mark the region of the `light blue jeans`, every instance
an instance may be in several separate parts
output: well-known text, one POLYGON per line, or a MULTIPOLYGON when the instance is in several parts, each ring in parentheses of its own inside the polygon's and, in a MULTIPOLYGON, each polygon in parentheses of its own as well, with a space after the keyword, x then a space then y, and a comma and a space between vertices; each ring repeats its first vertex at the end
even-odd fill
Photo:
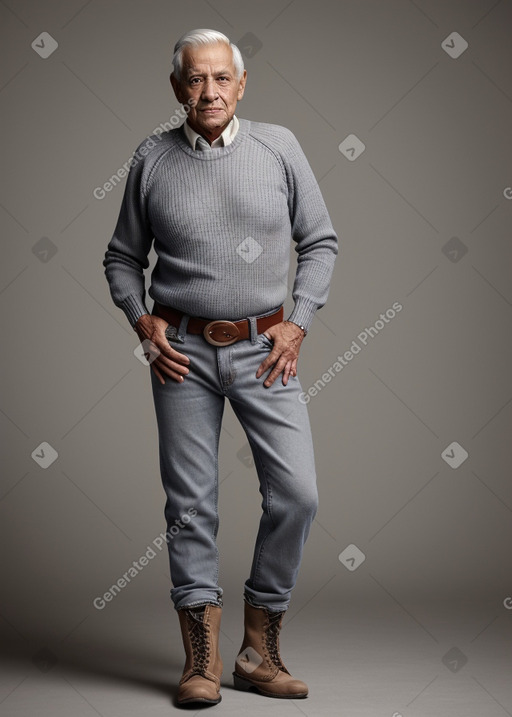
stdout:
POLYGON ((150 368, 154 401, 158 427, 161 477, 167 498, 165 508, 172 588, 171 597, 176 609, 206 604, 222 605, 222 590, 218 583, 218 552, 216 541, 219 522, 217 506, 218 492, 218 448, 225 397, 229 401, 247 436, 255 462, 262 499, 262 513, 249 577, 244 585, 244 596, 251 604, 278 612, 288 609, 292 589, 296 582, 304 544, 316 512, 318 500, 312 439, 306 405, 297 400, 302 389, 297 377, 291 377, 284 387, 280 376, 269 389, 262 385, 266 375, 255 379, 256 370, 273 345, 266 336, 257 333, 255 318, 250 318, 251 338, 228 346, 214 347, 201 336, 186 333, 187 317, 183 317, 178 333, 184 342, 170 344, 190 358, 189 373, 181 384, 168 377, 162 386, 150 368))

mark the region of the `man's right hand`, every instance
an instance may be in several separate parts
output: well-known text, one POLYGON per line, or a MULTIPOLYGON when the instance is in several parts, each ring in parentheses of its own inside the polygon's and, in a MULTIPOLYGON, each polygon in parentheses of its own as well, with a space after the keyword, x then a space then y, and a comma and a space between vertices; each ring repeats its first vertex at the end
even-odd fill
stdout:
POLYGON ((155 345, 160 352, 158 356, 151 364, 151 368, 162 384, 165 383, 164 375, 168 376, 174 380, 181 383, 189 372, 188 366, 190 362, 188 357, 175 350, 170 344, 165 334, 165 330, 169 324, 163 319, 155 315, 145 314, 137 320, 134 328, 141 342, 148 339, 155 345))

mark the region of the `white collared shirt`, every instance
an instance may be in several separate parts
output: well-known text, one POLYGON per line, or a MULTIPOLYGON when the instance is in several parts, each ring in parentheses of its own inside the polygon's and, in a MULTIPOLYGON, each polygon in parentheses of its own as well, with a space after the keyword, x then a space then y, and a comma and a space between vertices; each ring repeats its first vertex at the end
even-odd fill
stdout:
MULTIPOLYGON (((211 147, 212 148, 229 145, 233 140, 237 133, 239 128, 239 122, 235 114, 232 119, 220 136, 212 142, 211 147)), ((195 150, 196 140, 200 135, 191 128, 186 120, 183 126, 185 134, 192 148, 195 150)))

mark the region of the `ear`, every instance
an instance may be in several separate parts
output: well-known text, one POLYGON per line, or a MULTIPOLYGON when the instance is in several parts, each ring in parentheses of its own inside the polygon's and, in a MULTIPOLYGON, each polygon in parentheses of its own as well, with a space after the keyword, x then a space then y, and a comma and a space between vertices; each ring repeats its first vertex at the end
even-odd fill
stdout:
POLYGON ((170 82, 172 86, 175 95, 178 101, 183 105, 185 101, 181 88, 181 83, 177 79, 173 71, 170 76, 170 82))
POLYGON ((245 68, 242 76, 239 82, 239 85, 237 97, 238 100, 241 100, 244 94, 245 87, 247 79, 247 70, 246 72, 245 68))

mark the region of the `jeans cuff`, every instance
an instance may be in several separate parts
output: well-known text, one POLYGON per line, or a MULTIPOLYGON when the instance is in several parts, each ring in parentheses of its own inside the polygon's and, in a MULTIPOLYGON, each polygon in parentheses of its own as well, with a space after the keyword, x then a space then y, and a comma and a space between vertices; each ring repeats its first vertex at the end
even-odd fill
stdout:
POLYGON ((255 608, 264 609, 268 612, 279 614, 287 611, 285 609, 275 609, 269 607, 269 606, 256 603, 253 598, 246 594, 244 594, 244 599, 250 606, 255 608))
POLYGON ((203 606, 210 605, 217 607, 223 607, 223 601, 219 597, 218 601, 204 600, 206 601, 198 601, 185 605, 179 607, 175 607, 176 611, 184 610, 188 610, 203 606))

